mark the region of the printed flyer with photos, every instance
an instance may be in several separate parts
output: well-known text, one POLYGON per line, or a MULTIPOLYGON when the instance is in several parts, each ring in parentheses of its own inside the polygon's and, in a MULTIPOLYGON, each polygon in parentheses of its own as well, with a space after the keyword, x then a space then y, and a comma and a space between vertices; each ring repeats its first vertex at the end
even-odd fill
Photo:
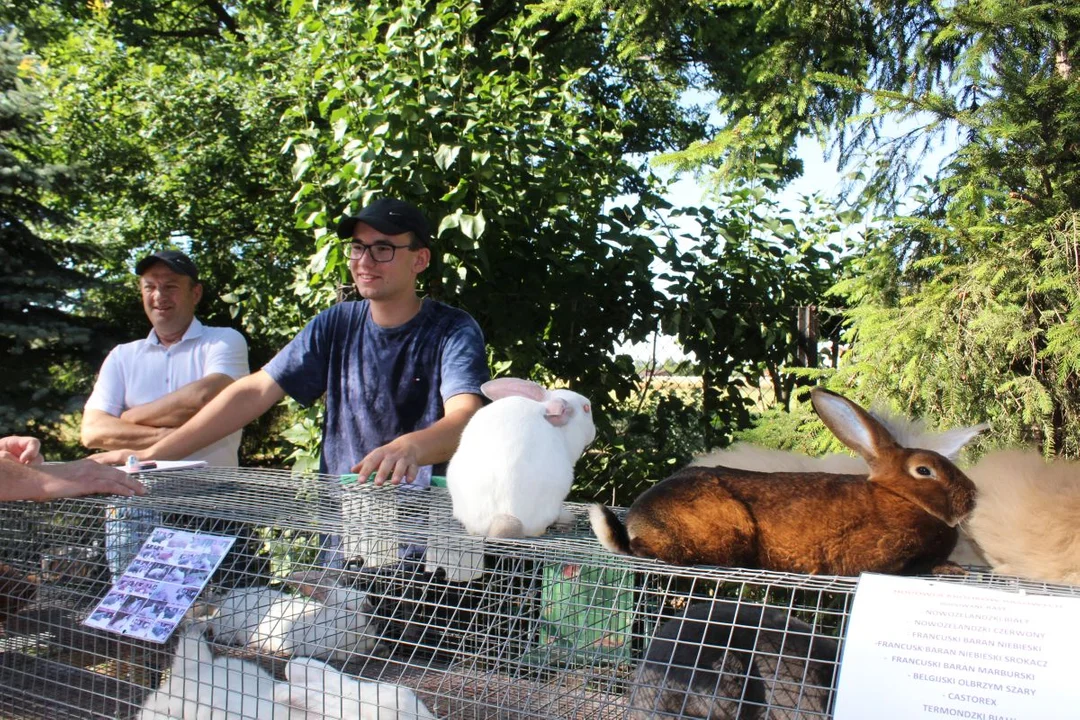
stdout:
POLYGON ((236 537, 190 532, 158 526, 151 534, 123 574, 84 621, 85 625, 135 638, 156 642, 165 642, 173 632, 234 543, 236 537))

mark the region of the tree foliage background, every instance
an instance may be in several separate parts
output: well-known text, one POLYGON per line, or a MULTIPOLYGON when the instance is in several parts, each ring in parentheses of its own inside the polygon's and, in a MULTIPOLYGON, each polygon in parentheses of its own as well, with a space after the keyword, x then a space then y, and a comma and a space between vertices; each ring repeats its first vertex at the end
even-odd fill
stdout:
MULTIPOLYGON (((14 0, 0 10, 0 27, 19 30, 24 55, 4 68, 43 101, 14 106, 19 123, 38 132, 18 136, 17 162, 37 173, 15 191, 35 204, 2 206, 37 244, 40 267, 67 274, 38 297, 7 275, 1 288, 13 352, 43 352, 29 386, 64 403, 4 393, 5 431, 30 425, 73 456, 69 427, 108 346, 147 332, 130 273, 135 259, 149 249, 173 244, 191 251, 209 280, 202 319, 244 331, 258 368, 314 314, 340 297, 346 269, 330 226, 340 213, 384 192, 414 200, 439 222, 437 261, 424 278, 424 292, 471 311, 486 332, 493 371, 569 384, 594 399, 603 427, 582 469, 583 492, 625 501, 709 444, 722 444, 763 418, 752 393, 766 386, 764 442, 790 444, 809 427, 800 389, 822 378, 860 399, 887 398, 899 409, 948 425, 991 420, 992 443, 1037 442, 1048 452, 1076 453, 1077 287, 1078 11, 1070 6, 999 3, 711 2, 667 3, 556 0, 533 6, 497 0, 408 1, 396 5, 264 0, 223 5, 213 0, 79 2, 14 0), (794 145, 804 135, 832 143, 837 157, 859 179, 844 211, 811 203, 794 210, 779 205, 777 192, 803 169, 794 145), (704 380, 700 395, 639 383, 638 369, 620 347, 661 331, 677 338, 704 380), (814 370, 796 363, 795 307, 825 307, 827 321, 847 323, 839 367, 814 370), (669 165, 712 175, 718 190, 702 208, 669 208, 649 158, 659 154, 669 165), (945 137, 958 149, 936 177, 915 176, 919 151, 945 137), (34 306, 71 325, 51 345, 34 306), (691 88, 717 97, 713 121, 685 97, 691 88), (45 180, 67 167, 69 182, 45 180), (922 195, 900 194, 916 180, 922 195)), ((245 433, 244 462, 279 464, 315 453, 319 412, 285 405, 245 433)))
POLYGON ((26 432, 57 422, 63 413, 72 409, 71 384, 66 376, 72 365, 97 359, 102 348, 95 340, 96 320, 69 310, 92 285, 89 278, 72 269, 65 261, 92 255, 92 244, 77 236, 66 240, 50 239, 37 231, 44 224, 63 232, 72 224, 49 202, 52 195, 63 192, 69 180, 68 169, 52 162, 44 148, 43 103, 39 87, 24 67, 25 55, 17 34, 10 30, 0 38, 0 371, 5 379, 3 401, 0 405, 0 435, 18 428, 26 432))
POLYGON ((676 8, 646 0, 607 5, 589 0, 553 0, 543 6, 554 16, 586 22, 603 16, 622 37, 623 54, 651 53, 670 68, 717 92, 722 123, 712 137, 667 156, 677 166, 718 168, 724 178, 756 173, 763 165, 781 168, 781 178, 800 170, 794 141, 802 135, 830 140, 841 163, 860 173, 862 206, 878 213, 852 252, 832 297, 847 307, 849 351, 832 383, 863 399, 887 397, 901 409, 948 426, 990 420, 990 444, 1037 443, 1048 454, 1077 455, 1080 432, 1077 425, 1076 224, 1078 195, 1080 10, 1073 4, 1024 2, 774 3, 757 0, 686 3, 676 8), (920 182, 916 172, 922 151, 944 140, 957 148, 939 173, 920 182), (914 198, 899 191, 913 180, 922 187, 914 198))

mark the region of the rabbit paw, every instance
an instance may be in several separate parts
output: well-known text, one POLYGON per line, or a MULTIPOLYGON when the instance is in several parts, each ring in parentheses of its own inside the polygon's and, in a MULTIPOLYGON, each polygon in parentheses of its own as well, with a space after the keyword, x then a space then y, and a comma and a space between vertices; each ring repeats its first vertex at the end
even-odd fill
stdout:
POLYGON ((488 537, 498 537, 507 538, 522 537, 524 534, 524 529, 520 520, 512 515, 503 514, 499 514, 494 516, 487 532, 488 537))
POLYGON ((950 561, 946 561, 934 566, 931 570, 931 574, 938 575, 952 575, 959 576, 966 575, 968 571, 956 563, 950 561))
POLYGON ((552 527, 555 531, 564 532, 569 531, 573 529, 576 523, 576 516, 566 508, 563 506, 560 510, 559 516, 553 524, 552 527))

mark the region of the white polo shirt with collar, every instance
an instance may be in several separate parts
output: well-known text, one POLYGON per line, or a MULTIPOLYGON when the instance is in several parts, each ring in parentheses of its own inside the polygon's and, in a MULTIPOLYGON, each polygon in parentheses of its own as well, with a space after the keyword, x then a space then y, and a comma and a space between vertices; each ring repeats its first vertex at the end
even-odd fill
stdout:
MULTIPOLYGON (((230 328, 204 326, 196 317, 180 341, 166 348, 160 342, 154 330, 144 339, 116 346, 105 359, 92 392, 85 406, 118 417, 129 408, 151 402, 183 386, 212 374, 220 373, 236 379, 249 374, 247 343, 240 333, 230 328)), ((242 431, 238 431, 184 459, 203 460, 212 466, 236 467, 242 431)))

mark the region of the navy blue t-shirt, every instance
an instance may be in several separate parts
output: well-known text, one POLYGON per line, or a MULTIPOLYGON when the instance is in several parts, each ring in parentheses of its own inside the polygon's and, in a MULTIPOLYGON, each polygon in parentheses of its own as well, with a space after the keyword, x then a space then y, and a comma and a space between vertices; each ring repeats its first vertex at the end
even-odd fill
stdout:
MULTIPOLYGON (((368 300, 340 303, 320 313, 263 368, 293 399, 307 406, 326 394, 326 408, 320 472, 337 475, 346 473, 369 452, 403 434, 428 427, 444 416, 444 401, 460 393, 480 394, 480 386, 490 378, 482 333, 477 323, 466 312, 426 298, 418 314, 403 326, 382 328, 371 319, 368 300)), ((445 464, 434 467, 435 474, 442 474, 445 464)))

